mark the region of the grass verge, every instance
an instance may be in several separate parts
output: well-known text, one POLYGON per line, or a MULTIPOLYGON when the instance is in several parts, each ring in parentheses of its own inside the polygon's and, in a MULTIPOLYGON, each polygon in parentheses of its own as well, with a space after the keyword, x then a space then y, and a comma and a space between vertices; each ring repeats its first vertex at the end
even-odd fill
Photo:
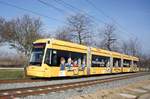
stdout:
POLYGON ((19 70, 21 69, 17 70, 19 69, 0 69, 0 80, 11 79, 23 79, 24 77, 24 70, 19 70))

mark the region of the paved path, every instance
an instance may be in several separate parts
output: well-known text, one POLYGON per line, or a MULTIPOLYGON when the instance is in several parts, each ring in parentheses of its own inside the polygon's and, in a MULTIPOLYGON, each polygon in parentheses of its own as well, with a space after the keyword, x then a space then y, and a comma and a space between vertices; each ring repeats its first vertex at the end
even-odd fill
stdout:
POLYGON ((117 88, 105 90, 99 90, 96 92, 91 94, 87 94, 79 96, 72 97, 71 99, 78 99, 76 98, 81 99, 150 99, 150 80, 145 80, 147 81, 138 82, 134 84, 129 85, 122 88, 117 88))
POLYGON ((121 91, 121 92, 114 94, 115 95, 111 97, 115 97, 111 99, 113 99, 117 98, 124 99, 150 99, 150 82, 145 84, 144 85, 144 82, 142 86, 137 86, 134 88, 135 87, 127 88, 126 89, 121 91))

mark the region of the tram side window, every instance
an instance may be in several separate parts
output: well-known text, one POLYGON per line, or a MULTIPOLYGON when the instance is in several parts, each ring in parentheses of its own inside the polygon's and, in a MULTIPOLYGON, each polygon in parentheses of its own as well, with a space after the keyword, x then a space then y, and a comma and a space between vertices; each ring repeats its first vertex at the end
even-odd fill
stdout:
POLYGON ((81 53, 71 52, 72 66, 77 67, 77 66, 81 68, 87 67, 86 66, 86 54, 81 53))
POLYGON ((62 57, 66 59, 68 59, 69 56, 69 52, 65 51, 61 51, 48 49, 46 53, 45 62, 47 64, 53 66, 59 66, 60 64, 60 58, 62 57))
POLYGON ((44 62, 45 63, 49 65, 51 64, 51 50, 49 48, 46 52, 46 54, 44 62))
POLYGON ((57 51, 55 50, 51 50, 52 53, 51 58, 51 65, 53 66, 57 66, 58 64, 58 58, 57 51))
POLYGON ((121 59, 119 58, 113 58, 113 67, 121 67, 121 59))
POLYGON ((133 65, 136 66, 138 66, 138 62, 137 61, 133 61, 133 65))
POLYGON ((66 60, 64 61, 67 62, 67 60, 70 56, 70 52, 66 51, 58 50, 52 50, 52 58, 51 62, 52 64, 50 65, 55 66, 60 66, 60 60, 62 57, 66 60))
POLYGON ((86 67, 86 54, 73 52, 68 51, 56 50, 52 49, 54 50, 48 49, 46 55, 45 59, 45 63, 46 63, 51 66, 60 66, 60 62, 61 58, 64 58, 65 59, 65 63, 67 66, 68 61, 71 61, 72 67, 75 62, 77 66, 82 65, 80 64, 85 64, 86 67))
POLYGON ((124 58, 123 63, 123 67, 130 67, 131 63, 131 61, 129 60, 125 60, 124 58))
POLYGON ((95 55, 92 55, 92 67, 107 67, 111 64, 109 64, 110 58, 108 57, 95 55))

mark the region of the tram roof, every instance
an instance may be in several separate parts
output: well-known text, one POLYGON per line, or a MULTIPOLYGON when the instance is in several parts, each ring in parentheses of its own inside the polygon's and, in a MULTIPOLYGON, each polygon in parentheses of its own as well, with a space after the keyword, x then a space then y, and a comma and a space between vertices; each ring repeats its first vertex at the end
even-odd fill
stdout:
POLYGON ((139 58, 135 57, 136 56, 131 56, 134 62, 135 61, 139 61, 139 58))
MULTIPOLYGON (((91 50, 95 52, 96 53, 101 53, 105 55, 106 56, 110 56, 111 55, 115 58, 121 58, 130 60, 139 61, 139 57, 138 59, 137 57, 124 54, 112 51, 104 50, 105 49, 91 47, 91 50)), ((66 41, 54 39, 55 38, 51 38, 47 39, 39 39, 32 43, 46 43, 51 42, 53 44, 64 46, 69 46, 67 47, 72 46, 77 47, 81 49, 87 49, 88 47, 87 46, 75 43, 66 41)))
POLYGON ((51 40, 49 39, 39 39, 33 42, 34 43, 46 43, 51 40))

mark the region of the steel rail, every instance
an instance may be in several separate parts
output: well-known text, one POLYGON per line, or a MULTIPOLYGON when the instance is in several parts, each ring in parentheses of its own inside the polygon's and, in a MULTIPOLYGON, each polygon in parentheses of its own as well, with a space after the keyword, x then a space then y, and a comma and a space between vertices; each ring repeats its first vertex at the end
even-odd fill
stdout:
POLYGON ((135 77, 142 76, 149 74, 150 74, 150 73, 139 73, 141 74, 137 73, 139 74, 133 74, 127 75, 116 77, 107 78, 92 80, 85 81, 79 82, 66 83, 60 84, 50 85, 40 86, 30 87, 22 88, 10 89, 4 90, 0 90, 0 99, 2 98, 3 99, 12 99, 16 97, 23 97, 31 95, 47 94, 49 94, 47 93, 54 92, 63 91, 68 89, 79 88, 93 85, 102 83, 115 81, 120 80, 127 79, 135 77))
MULTIPOLYGON (((4 79, 4 80, 0 80, 0 84, 8 84, 11 83, 12 84, 12 83, 32 83, 32 82, 42 82, 42 81, 50 81, 50 80, 56 80, 56 78, 55 79, 54 78, 25 78, 25 79, 4 79)), ((90 77, 93 77, 96 76, 97 77, 97 76, 112 76, 112 75, 120 75, 117 73, 116 74, 99 74, 99 75, 94 75, 92 76, 91 74, 90 77)), ((121 75, 124 75, 124 74, 131 74, 131 73, 120 73, 121 75)), ((57 80, 62 80, 63 79, 58 77, 57 80)), ((81 76, 81 77, 80 76, 78 78, 81 78, 81 77, 88 77, 88 76, 81 76)), ((132 73, 133 74, 133 73, 132 73)), ((76 76, 75 76, 76 77, 76 76)))
POLYGON ((15 83, 24 83, 37 82, 48 81, 45 79, 32 79, 29 78, 25 79, 10 79, 4 80, 0 80, 0 84, 7 84, 12 83, 10 84, 15 83))

